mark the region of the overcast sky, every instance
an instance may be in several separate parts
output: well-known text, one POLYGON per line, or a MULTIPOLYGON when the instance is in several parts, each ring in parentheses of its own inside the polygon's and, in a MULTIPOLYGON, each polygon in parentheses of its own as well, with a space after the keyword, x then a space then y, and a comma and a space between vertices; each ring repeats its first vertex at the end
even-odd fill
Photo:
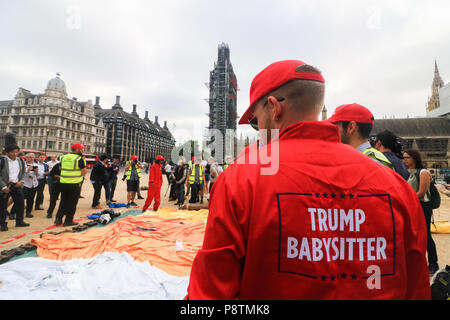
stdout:
MULTIPOLYGON (((450 41, 449 2, 444 0, 422 1, 417 0, 361 1, 302 0, 252 1, 176 0, 164 1, 142 0, 57 0, 0 0, 0 100, 12 100, 20 86, 34 93, 43 93, 47 83, 58 71, 66 84, 69 96, 84 101, 100 96, 102 108, 109 108, 114 104, 116 95, 121 95, 121 103, 125 111, 131 112, 133 103, 138 105, 138 113, 143 117, 147 109, 152 120, 158 114, 161 124, 165 119, 171 129, 176 124, 175 137, 179 140, 194 134, 194 128, 208 126, 208 106, 204 99, 209 95, 205 84, 217 58, 218 45, 223 42, 230 46, 231 59, 241 90, 238 94, 238 114, 242 115, 248 106, 250 85, 254 76, 272 62, 288 59, 302 60, 320 68, 327 82, 326 105, 330 114, 341 104, 357 102, 371 108, 376 118, 389 117, 425 116, 426 101, 431 91, 435 58, 445 83, 450 79, 450 41)), ((237 132, 252 132, 247 125, 237 132)))

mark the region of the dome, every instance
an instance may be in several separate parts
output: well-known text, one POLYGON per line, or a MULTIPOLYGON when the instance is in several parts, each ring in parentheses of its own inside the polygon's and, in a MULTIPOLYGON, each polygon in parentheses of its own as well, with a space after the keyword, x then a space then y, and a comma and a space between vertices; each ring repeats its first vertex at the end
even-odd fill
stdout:
POLYGON ((47 89, 53 89, 66 90, 66 86, 64 82, 60 79, 60 75, 58 72, 56 75, 56 78, 51 79, 48 83, 47 85, 47 89))

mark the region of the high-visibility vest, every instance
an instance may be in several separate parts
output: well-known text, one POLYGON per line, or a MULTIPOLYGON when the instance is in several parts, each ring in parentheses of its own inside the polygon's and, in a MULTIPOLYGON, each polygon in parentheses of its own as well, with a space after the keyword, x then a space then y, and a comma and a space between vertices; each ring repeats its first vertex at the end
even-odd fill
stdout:
POLYGON ((228 164, 225 164, 223 169, 225 170, 230 166, 228 164))
MULTIPOLYGON (((198 168, 194 165, 191 171, 189 179, 189 184, 194 184, 195 182, 195 169, 198 168)), ((199 183, 202 183, 203 181, 203 167, 200 165, 198 166, 199 170, 199 183)))
POLYGON ((377 150, 373 148, 369 148, 365 150, 362 153, 373 159, 375 159, 382 163, 384 165, 394 170, 395 172, 395 168, 393 165, 384 154, 377 150))
POLYGON ((188 164, 191 171, 192 173, 194 166, 195 168, 195 164, 191 161, 189 161, 188 164))
POLYGON ((86 165, 86 162, 81 155, 71 153, 63 156, 60 159, 61 165, 60 184, 80 184, 83 180, 82 171, 79 166, 79 160, 82 158, 86 165))
MULTIPOLYGON (((130 180, 131 178, 132 166, 132 164, 126 172, 127 180, 130 180)), ((138 178, 142 178, 140 177, 142 176, 140 168, 136 165, 136 169, 138 176, 138 178)), ((128 163, 127 161, 126 166, 128 166, 129 162, 128 163)))

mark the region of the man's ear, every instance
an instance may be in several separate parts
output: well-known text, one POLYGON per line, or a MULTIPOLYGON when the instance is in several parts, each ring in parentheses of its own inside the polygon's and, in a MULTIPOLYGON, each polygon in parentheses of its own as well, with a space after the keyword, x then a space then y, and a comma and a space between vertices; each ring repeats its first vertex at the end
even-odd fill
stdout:
POLYGON ((271 109, 272 113, 272 120, 274 121, 278 121, 281 117, 283 113, 283 109, 281 104, 275 97, 271 96, 269 96, 268 99, 268 104, 271 109))
POLYGON ((358 127, 355 121, 351 121, 348 126, 347 128, 347 132, 349 135, 353 135, 356 131, 357 134, 358 130, 358 127))

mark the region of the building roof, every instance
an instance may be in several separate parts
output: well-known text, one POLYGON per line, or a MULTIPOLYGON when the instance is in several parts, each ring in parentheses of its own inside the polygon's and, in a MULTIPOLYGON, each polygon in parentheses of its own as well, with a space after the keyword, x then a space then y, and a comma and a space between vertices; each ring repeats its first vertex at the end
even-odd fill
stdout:
POLYGON ((8 100, 6 101, 0 101, 0 108, 4 108, 9 107, 13 105, 14 100, 8 100))
POLYGON ((94 111, 97 117, 108 119, 119 119, 117 120, 123 119, 124 122, 138 127, 145 128, 154 134, 165 137, 172 140, 173 136, 167 128, 162 128, 157 124, 152 123, 149 119, 145 120, 140 118, 125 111, 121 108, 114 108, 112 109, 98 109, 94 111))
POLYGON ((438 137, 450 137, 450 120, 446 118, 410 118, 406 119, 379 119, 375 120, 374 128, 371 134, 375 135, 383 131, 388 130, 400 137, 405 138, 438 137))
POLYGON ((55 78, 54 78, 50 80, 49 81, 47 85, 47 89, 53 89, 66 90, 66 86, 63 80, 60 79, 60 75, 61 74, 57 73, 55 78))

